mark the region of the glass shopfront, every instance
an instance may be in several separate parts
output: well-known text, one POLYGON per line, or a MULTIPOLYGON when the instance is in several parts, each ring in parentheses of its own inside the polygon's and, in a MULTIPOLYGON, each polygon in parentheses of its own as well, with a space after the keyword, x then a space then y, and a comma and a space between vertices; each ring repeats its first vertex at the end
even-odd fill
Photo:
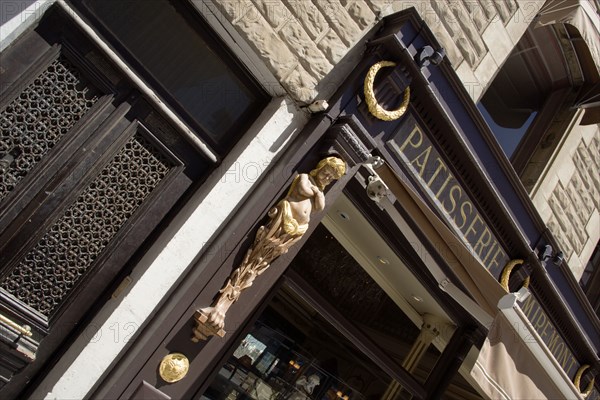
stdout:
POLYGON ((380 398, 391 381, 389 377, 323 320, 309 305, 299 300, 289 288, 283 288, 277 295, 219 372, 211 386, 204 394, 202 399, 219 400, 246 399, 267 400, 302 400, 313 399, 323 400, 380 398))
MULTIPOLYGON (((400 369, 419 335, 420 329, 324 226, 320 224, 291 263, 283 284, 243 338, 231 351, 230 357, 219 369, 211 384, 200 397, 201 400, 232 400, 236 399, 269 400, 351 400, 412 399, 410 391, 394 382, 387 368, 400 369), (392 396, 389 389, 399 386, 392 396)), ((440 357, 440 351, 434 346, 429 346, 418 365, 411 374, 419 384, 423 385, 440 357)), ((448 399, 481 399, 466 382, 457 374, 444 397, 448 399)), ((359 218, 352 213, 352 220, 359 218)))

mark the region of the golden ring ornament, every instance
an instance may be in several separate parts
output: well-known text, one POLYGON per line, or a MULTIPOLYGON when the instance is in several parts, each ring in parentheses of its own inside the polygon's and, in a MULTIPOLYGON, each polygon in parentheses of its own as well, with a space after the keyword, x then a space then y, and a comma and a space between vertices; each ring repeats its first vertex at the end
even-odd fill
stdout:
POLYGON ((595 378, 592 378, 584 392, 582 392, 580 386, 582 377, 584 372, 589 368, 590 368, 590 365, 586 364, 581 366, 576 373, 576 374, 573 381, 574 385, 580 393, 584 399, 588 397, 591 393, 593 389, 595 381, 595 378))
POLYGON ((384 67, 392 67, 396 66, 396 63, 391 61, 380 61, 371 66, 364 80, 364 92, 365 98, 369 112, 375 117, 381 120, 388 121, 392 121, 398 119, 406 112, 410 98, 410 87, 407 86, 403 94, 403 101, 398 109, 391 111, 385 109, 378 103, 373 89, 375 77, 379 70, 384 67))
MULTIPOLYGON (((511 273, 515 266, 525 263, 522 259, 515 259, 508 262, 504 268, 501 275, 500 282, 501 285, 508 294, 509 291, 509 281, 511 273)), ((530 278, 528 275, 523 282, 522 287, 528 288, 530 282, 530 278)))
POLYGON ((187 357, 183 354, 179 353, 170 353, 164 357, 160 363, 159 368, 159 373, 161 377, 165 382, 172 383, 178 382, 186 376, 189 370, 189 361, 187 357))

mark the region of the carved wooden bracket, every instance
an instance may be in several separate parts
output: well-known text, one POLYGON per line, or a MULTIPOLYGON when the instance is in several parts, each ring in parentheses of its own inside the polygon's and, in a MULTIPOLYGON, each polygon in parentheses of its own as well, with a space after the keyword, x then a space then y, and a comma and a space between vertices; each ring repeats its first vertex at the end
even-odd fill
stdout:
POLYGON ((376 144, 359 120, 353 115, 347 115, 338 118, 335 124, 328 130, 327 135, 332 142, 332 151, 339 155, 347 162, 350 167, 360 164, 371 162, 372 158, 371 152, 376 146, 376 144))
POLYGON ((192 341, 196 342, 207 339, 211 336, 218 336, 223 337, 226 333, 224 329, 226 314, 232 304, 238 300, 242 291, 252 286, 254 280, 266 270, 277 257, 288 252, 289 248, 299 241, 307 229, 310 221, 310 216, 313 212, 323 210, 325 205, 324 189, 328 184, 344 175, 346 170, 345 162, 337 157, 329 157, 320 161, 316 167, 309 173, 299 174, 292 183, 286 197, 268 212, 269 220, 267 224, 259 227, 253 244, 247 252, 240 266, 234 270, 211 307, 206 307, 195 312, 194 317, 196 326, 193 330, 192 341))

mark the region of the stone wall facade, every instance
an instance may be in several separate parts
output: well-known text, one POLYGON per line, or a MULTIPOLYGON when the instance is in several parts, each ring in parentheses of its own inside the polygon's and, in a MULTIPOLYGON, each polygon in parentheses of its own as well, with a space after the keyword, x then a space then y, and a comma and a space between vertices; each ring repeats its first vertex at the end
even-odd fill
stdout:
POLYGON ((339 82, 330 81, 326 88, 321 85, 323 80, 353 47, 357 45, 374 25, 384 16, 413 7, 417 10, 446 50, 448 57, 474 100, 478 100, 533 19, 544 1, 527 0, 288 0, 217 0, 213 2, 214 10, 220 13, 229 21, 260 57, 292 97, 303 103, 308 103, 320 96, 326 98, 344 77, 338 76, 339 82))
POLYGON ((577 119, 565 142, 557 151, 545 174, 541 178, 531 194, 535 205, 549 229, 556 238, 575 277, 579 279, 596 245, 600 239, 600 129, 597 125, 587 126, 580 126, 577 119))

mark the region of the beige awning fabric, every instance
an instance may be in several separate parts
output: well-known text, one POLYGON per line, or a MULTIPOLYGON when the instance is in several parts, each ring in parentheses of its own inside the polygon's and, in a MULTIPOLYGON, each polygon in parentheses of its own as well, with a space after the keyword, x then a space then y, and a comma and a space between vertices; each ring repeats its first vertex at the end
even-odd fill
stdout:
POLYGON ((564 399, 565 397, 552 381, 541 364, 535 360, 531 351, 516 333, 510 323, 503 314, 499 313, 496 317, 477 359, 471 373, 481 390, 493 399, 564 399))
POLYGON ((471 371, 471 375, 481 391, 493 399, 535 400, 540 399, 582 399, 582 397, 520 308, 518 304, 519 299, 523 299, 530 293, 523 287, 519 292, 507 294, 500 300, 498 307, 500 311, 496 316, 476 361, 471 371))
POLYGON ((560 23, 571 25, 577 29, 588 47, 597 69, 600 71, 600 18, 598 14, 598 9, 594 2, 589 0, 549 0, 540 10, 538 14, 538 24, 541 26, 560 23))
POLYGON ((401 205, 418 225, 422 231, 436 247, 439 253, 443 255, 447 264, 451 267, 454 274, 479 306, 492 317, 497 313, 497 303, 506 293, 495 278, 491 275, 482 263, 474 256, 472 252, 429 207, 411 187, 409 183, 405 182, 386 165, 376 170, 377 174, 382 178, 401 205))
MULTIPOLYGON (((481 309, 491 316, 492 323, 487 337, 471 372, 480 392, 491 399, 535 400, 540 399, 579 399, 579 396, 566 376, 517 304, 518 294, 507 294, 497 281, 471 253, 467 247, 429 207, 427 203, 412 189, 411 185, 396 174, 386 165, 374 170, 388 187, 401 206, 419 226, 419 228, 436 247, 461 283, 481 309)), ((460 298, 454 297, 461 303, 460 298)))

